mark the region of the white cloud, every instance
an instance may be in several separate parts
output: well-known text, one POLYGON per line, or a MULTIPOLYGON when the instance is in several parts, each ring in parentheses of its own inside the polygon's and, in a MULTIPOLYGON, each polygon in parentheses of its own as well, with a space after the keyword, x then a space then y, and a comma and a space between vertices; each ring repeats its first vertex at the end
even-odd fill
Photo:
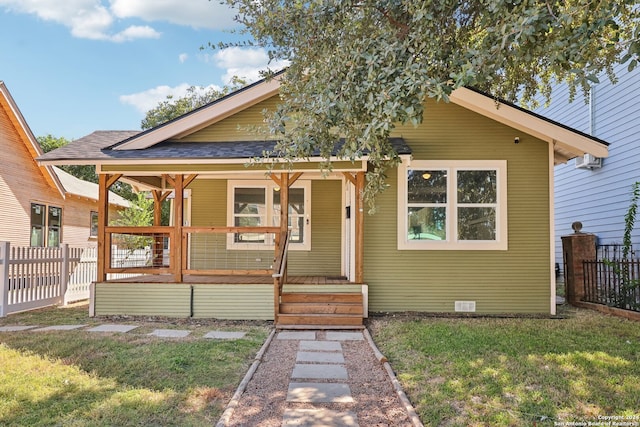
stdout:
POLYGON ((131 26, 123 31, 114 35, 111 39, 117 42, 132 41, 130 40, 145 38, 145 39, 154 38, 160 38, 160 33, 148 26, 131 26))
POLYGON ((161 34, 150 26, 132 25, 121 31, 113 28, 121 19, 136 19, 149 22, 160 21, 197 28, 226 29, 236 26, 233 20, 235 12, 229 7, 216 1, 196 0, 109 0, 108 5, 106 0, 0 0, 0 7, 14 12, 32 14, 46 21, 52 21, 68 27, 74 37, 119 42, 128 41, 141 38, 158 38, 161 34))
POLYGON ((180 25, 190 26, 196 28, 206 28, 219 30, 232 28, 238 25, 233 20, 236 12, 228 6, 217 1, 201 0, 111 0, 111 9, 118 18, 138 18, 148 21, 164 21, 180 25))
MULTIPOLYGON (((134 107, 143 114, 155 107, 161 102, 166 100, 167 96, 172 96, 175 98, 183 97, 187 94, 187 90, 192 86, 186 83, 182 83, 174 87, 163 85, 152 88, 145 91, 127 95, 123 95, 119 97, 120 102, 134 107)), ((222 88, 212 85, 211 85, 201 90, 205 91, 214 88, 218 90, 222 88)))
POLYGON ((229 83, 234 76, 246 79, 250 82, 260 80, 260 71, 269 68, 273 70, 280 70, 289 64, 285 61, 281 61, 269 63, 269 58, 267 53, 264 49, 258 48, 248 48, 233 47, 221 50, 214 55, 214 59, 216 66, 226 70, 222 78, 225 83, 229 83))
POLYGON ((181 53, 178 58, 180 63, 185 63, 189 56, 187 53, 181 53))

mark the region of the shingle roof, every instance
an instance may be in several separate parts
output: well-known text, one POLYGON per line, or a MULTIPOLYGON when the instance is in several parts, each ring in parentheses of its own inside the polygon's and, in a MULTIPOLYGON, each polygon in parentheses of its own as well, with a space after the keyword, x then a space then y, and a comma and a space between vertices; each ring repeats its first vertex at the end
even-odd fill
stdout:
MULTIPOLYGON (((94 200, 99 200, 99 188, 98 184, 82 180, 74 176, 59 168, 54 166, 53 170, 67 193, 94 200)), ((123 207, 129 207, 130 205, 129 201, 115 193, 110 191, 109 194, 109 200, 110 204, 117 205, 123 207)))
MULTIPOLYGON (((126 160, 183 159, 248 159, 263 156, 265 151, 272 151, 277 141, 240 141, 218 142, 195 142, 165 141, 142 150, 116 150, 109 148, 134 135, 139 131, 96 131, 89 135, 74 141, 63 147, 43 155, 37 160, 48 161, 84 161, 88 162, 114 160, 126 160)), ((402 138, 390 138, 389 141, 398 154, 411 154, 411 149, 402 138)), ((333 154, 335 155, 342 142, 338 142, 333 154)))

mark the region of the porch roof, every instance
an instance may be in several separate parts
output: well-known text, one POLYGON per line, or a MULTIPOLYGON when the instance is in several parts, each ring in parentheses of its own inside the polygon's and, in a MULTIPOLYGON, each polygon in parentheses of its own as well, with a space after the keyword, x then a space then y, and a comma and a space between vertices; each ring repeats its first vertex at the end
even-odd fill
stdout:
MULTIPOLYGON (((276 143, 274 140, 264 141, 193 142, 187 142, 167 140, 143 149, 115 150, 114 145, 135 135, 139 131, 96 131, 91 134, 74 141, 63 147, 40 156, 37 161, 51 164, 98 163, 125 162, 133 160, 177 160, 181 162, 200 159, 223 160, 234 159, 245 160, 263 156, 265 151, 273 151, 276 143)), ((399 155, 406 155, 411 154, 411 149, 402 138, 390 138, 389 142, 399 155)), ((344 141, 340 140, 335 146, 332 155, 336 155, 344 141)), ((319 157, 319 152, 314 154, 319 157)))

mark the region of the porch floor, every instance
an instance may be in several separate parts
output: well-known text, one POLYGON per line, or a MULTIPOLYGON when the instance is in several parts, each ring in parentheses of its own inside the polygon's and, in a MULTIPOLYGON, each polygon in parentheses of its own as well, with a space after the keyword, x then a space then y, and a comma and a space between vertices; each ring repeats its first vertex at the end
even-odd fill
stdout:
MULTIPOLYGON (((181 283, 194 284, 273 284, 273 278, 269 275, 184 275, 181 283)), ((316 284, 320 285, 329 284, 355 284, 348 281, 345 277, 333 276, 288 276, 285 284, 311 285, 316 284)), ((107 283, 176 283, 172 275, 144 275, 133 277, 107 280, 107 283)))

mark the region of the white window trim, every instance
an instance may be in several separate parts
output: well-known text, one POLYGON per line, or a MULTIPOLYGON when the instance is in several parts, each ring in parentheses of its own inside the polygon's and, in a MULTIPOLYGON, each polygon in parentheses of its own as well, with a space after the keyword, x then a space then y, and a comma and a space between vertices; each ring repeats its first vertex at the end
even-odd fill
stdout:
POLYGON ((398 250, 508 250, 507 195, 507 160, 471 160, 467 161, 447 160, 405 160, 398 168, 398 195, 397 212, 398 222, 397 236, 398 240, 397 244, 398 250), (447 240, 438 241, 430 240, 408 240, 407 213, 408 209, 407 196, 407 180, 408 170, 421 169, 447 170, 450 175, 458 170, 497 170, 497 186, 496 241, 457 241, 457 220, 456 183, 454 179, 447 179, 447 201, 447 240))
MULTIPOLYGON (((234 226, 234 212, 233 212, 235 188, 265 188, 266 194, 267 216, 265 226, 271 225, 274 214, 273 209, 273 190, 278 186, 274 181, 256 180, 227 180, 227 226, 234 226)), ((303 243, 290 242, 289 246, 289 250, 294 251, 311 251, 311 180, 298 180, 289 188, 303 188, 305 196, 304 204, 305 208, 304 234, 305 238, 303 243)), ((267 238, 264 244, 239 243, 234 241, 233 234, 229 233, 227 237, 227 250, 272 250, 274 246, 273 238, 267 238)))

